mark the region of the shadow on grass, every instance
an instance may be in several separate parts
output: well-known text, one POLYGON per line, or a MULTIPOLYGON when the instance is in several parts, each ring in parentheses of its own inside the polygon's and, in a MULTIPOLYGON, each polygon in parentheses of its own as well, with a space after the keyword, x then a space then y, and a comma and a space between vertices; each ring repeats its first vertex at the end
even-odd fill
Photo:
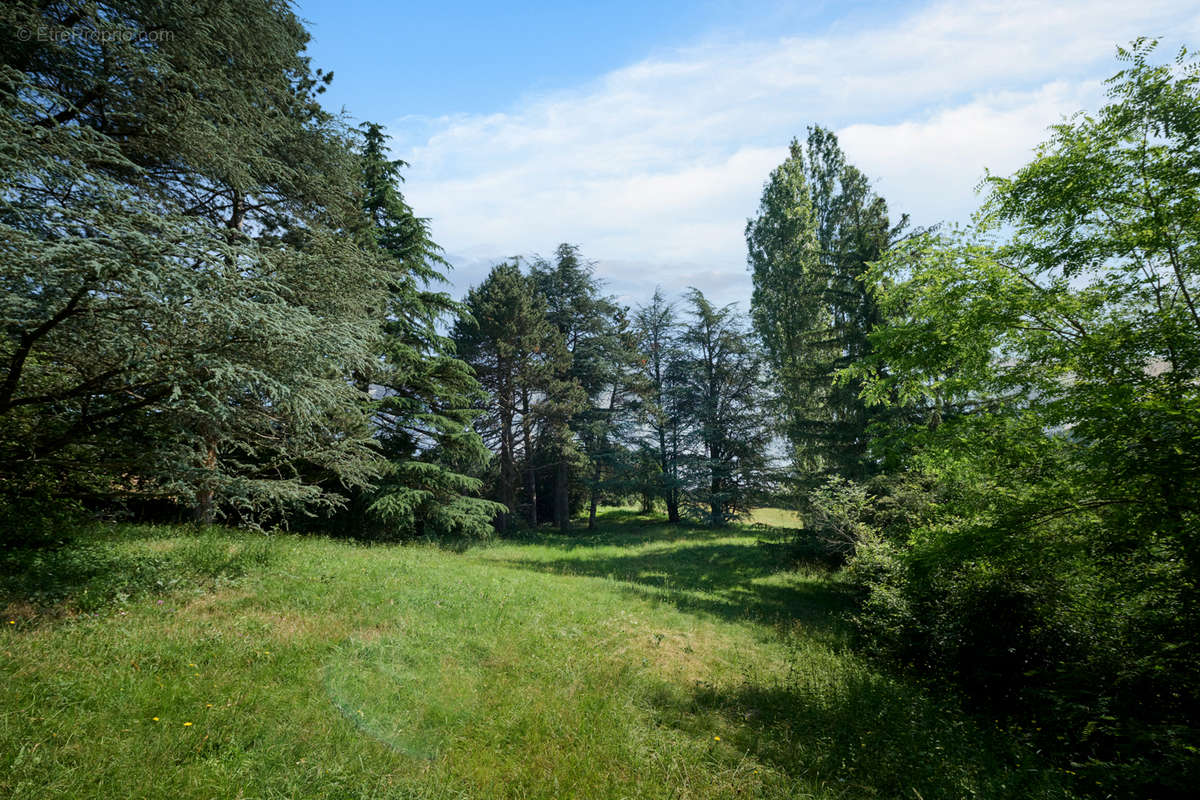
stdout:
POLYGON ((172 540, 168 549, 154 549, 145 543, 159 536, 147 536, 136 526, 126 526, 116 533, 100 528, 68 545, 56 548, 0 551, 0 606, 28 605, 39 608, 67 605, 88 613, 114 603, 123 603, 135 596, 241 577, 252 569, 267 565, 271 559, 271 543, 264 537, 215 528, 196 532, 191 538, 172 540))
POLYGON ((595 530, 588 530, 585 524, 576 521, 570 533, 563 534, 548 525, 533 529, 515 530, 497 540, 502 543, 520 543, 545 545, 570 550, 600 547, 645 545, 660 542, 673 542, 681 540, 698 541, 714 540, 744 533, 741 528, 714 529, 689 521, 667 524, 661 516, 628 510, 605 511, 598 519, 599 525, 595 530))
POLYGON ((539 542, 563 550, 561 558, 510 559, 499 562, 514 567, 558 574, 607 578, 626 583, 625 592, 644 598, 672 603, 682 610, 732 620, 750 619, 770 624, 799 624, 830 635, 841 645, 848 631, 844 618, 852 603, 849 587, 832 580, 796 578, 792 573, 800 566, 819 575, 828 568, 813 562, 799 564, 793 560, 789 544, 749 539, 760 532, 736 527, 719 530, 697 527, 666 526, 659 520, 605 514, 603 530, 593 534, 544 537, 539 542), (628 552, 587 551, 599 547, 629 547, 628 552))
POLYGON ((597 534, 542 538, 552 549, 501 562, 513 567, 559 574, 607 578, 622 582, 622 589, 632 596, 672 604, 684 611, 731 621, 750 619, 804 630, 803 641, 786 637, 798 651, 788 660, 790 672, 726 686, 698 683, 689 687, 665 681, 651 692, 648 702, 659 723, 707 740, 719 733, 723 747, 746 753, 786 775, 803 796, 802 786, 820 795, 849 798, 1044 798, 1068 796, 1059 777, 1013 740, 995 731, 983 729, 954 705, 878 671, 846 652, 850 638, 847 617, 854 604, 850 588, 830 576, 827 566, 815 561, 796 564, 792 532, 756 527, 719 530, 670 527, 658 520, 608 514, 597 534), (808 647, 813 641, 843 655, 830 658, 808 647))
POLYGON ((826 664, 806 672, 804 660, 793 661, 793 673, 770 685, 744 684, 726 689, 700 683, 690 689, 664 684, 650 702, 659 722, 705 739, 715 730, 729 746, 783 772, 798 783, 848 798, 1044 798, 1068 796, 1060 777, 999 732, 984 730, 965 716, 912 688, 852 663, 835 672, 826 664))

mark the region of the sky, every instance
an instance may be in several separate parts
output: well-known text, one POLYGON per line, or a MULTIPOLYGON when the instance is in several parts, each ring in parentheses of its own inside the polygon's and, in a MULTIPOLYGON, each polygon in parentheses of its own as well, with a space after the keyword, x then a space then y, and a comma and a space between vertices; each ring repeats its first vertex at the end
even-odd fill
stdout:
POLYGON ((694 285, 716 302, 747 304, 751 292, 743 232, 770 173, 786 156, 788 142, 816 123, 836 131, 849 161, 864 171, 895 214, 908 213, 916 226, 967 221, 980 202, 979 185, 985 174, 1007 175, 1028 161, 1052 124, 1104 104, 1104 79, 1120 69, 1115 48, 1139 36, 1161 38, 1160 58, 1171 59, 1182 44, 1200 48, 1200 4, 1175 0, 880 2, 574 2, 409 4, 376 0, 299 0, 296 11, 309 25, 313 66, 335 71, 324 101, 328 109, 386 125, 395 157, 408 161, 403 192, 452 263, 451 292, 459 297, 498 261, 514 256, 550 255, 559 242, 577 243, 612 293, 628 304, 643 303, 658 285, 672 295, 694 285))

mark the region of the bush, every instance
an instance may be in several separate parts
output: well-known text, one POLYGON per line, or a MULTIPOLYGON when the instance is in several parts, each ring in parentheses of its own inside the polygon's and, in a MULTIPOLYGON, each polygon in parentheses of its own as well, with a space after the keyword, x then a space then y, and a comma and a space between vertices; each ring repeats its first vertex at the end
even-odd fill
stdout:
POLYGON ((873 534, 873 529, 869 523, 872 507, 872 500, 865 485, 834 476, 811 495, 805 529, 821 543, 826 551, 844 559, 850 556, 863 539, 873 534))
POLYGON ((32 549, 62 546, 72 539, 76 528, 83 522, 83 509, 77 502, 57 496, 46 487, 31 494, 20 494, 0 489, 0 550, 32 549))
POLYGON ((855 623, 869 650, 920 670, 921 674, 960 688, 971 705, 1071 766, 1088 787, 1100 782, 1113 797, 1185 797, 1200 775, 1200 735, 1193 724, 1200 710, 1200 685, 1193 656, 1198 630, 1195 594, 1182 563, 1157 546, 1151 525, 1117 525, 1124 518, 1084 513, 1044 520, 1028 512, 1021 495, 1009 494, 1002 504, 981 480, 974 494, 946 479, 921 502, 905 491, 880 490, 860 506, 854 502, 841 507, 860 510, 862 526, 844 572, 861 596, 855 623))

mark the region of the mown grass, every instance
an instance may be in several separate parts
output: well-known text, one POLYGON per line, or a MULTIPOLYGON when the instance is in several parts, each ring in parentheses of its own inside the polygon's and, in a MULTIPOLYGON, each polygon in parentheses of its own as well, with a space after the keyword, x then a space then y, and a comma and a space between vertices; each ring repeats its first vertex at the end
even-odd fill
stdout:
POLYGON ((0 638, 0 797, 487 798, 1011 798, 1068 796, 1060 776, 1013 742, 873 668, 852 653, 842 617, 849 600, 838 579, 816 565, 795 566, 756 529, 677 529, 625 512, 605 513, 600 531, 492 544, 457 554, 431 546, 369 547, 313 538, 130 528, 97 536, 86 543, 98 555, 38 602, 19 599, 35 581, 29 564, 9 564, 7 613, 0 638), (121 576, 132 564, 152 565, 136 580, 121 576))

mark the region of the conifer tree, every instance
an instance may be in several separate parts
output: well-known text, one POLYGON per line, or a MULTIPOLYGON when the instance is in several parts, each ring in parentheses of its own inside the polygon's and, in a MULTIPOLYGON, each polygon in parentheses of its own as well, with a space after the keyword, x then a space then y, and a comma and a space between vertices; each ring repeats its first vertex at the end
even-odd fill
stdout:
POLYGON ((715 308, 699 290, 691 289, 687 296, 691 319, 679 333, 677 357, 669 366, 674 404, 681 414, 688 453, 681 470, 693 501, 704 508, 710 525, 721 527, 739 513, 748 511, 754 500, 770 485, 768 450, 770 442, 766 390, 759 348, 732 305, 715 308))
POLYGON ((501 506, 476 497, 483 481, 466 473, 479 470, 486 461, 487 451, 472 425, 481 388, 466 364, 455 356, 453 342, 438 331, 438 324, 462 310, 445 292, 432 291, 432 285, 446 280, 439 268, 449 268, 429 234, 427 221, 416 216, 398 189, 403 161, 386 158, 386 137, 380 125, 366 122, 363 128, 362 163, 363 209, 369 222, 368 241, 378 249, 386 279, 386 303, 381 312, 380 360, 369 373, 360 376, 379 397, 374 405, 373 428, 388 463, 378 486, 371 493, 371 509, 396 535, 486 535, 501 506))
POLYGON ((547 317, 544 299, 516 261, 496 265, 482 284, 469 290, 465 303, 467 315, 457 321, 452 332, 459 356, 470 365, 488 396, 484 411, 475 423, 488 446, 496 453, 497 479, 496 499, 507 509, 497 520, 502 531, 508 527, 510 517, 519 510, 518 485, 524 477, 524 504, 528 523, 538 524, 534 449, 534 437, 540 430, 556 424, 556 400, 563 391, 559 377, 569 368, 570 359, 561 334, 547 317))
POLYGON ((670 523, 680 522, 680 466, 682 443, 682 417, 678 402, 681 398, 672 383, 678 376, 678 370, 671 367, 679 361, 675 307, 664 296, 660 288, 656 288, 650 302, 636 309, 634 321, 640 356, 639 361, 645 386, 645 402, 641 408, 641 420, 648 434, 641 447, 650 454, 658 469, 645 475, 654 479, 649 491, 663 499, 670 523))
POLYGON ((554 262, 536 258, 531 269, 531 278, 546 300, 548 318, 561 334, 566 348, 571 357, 558 377, 562 383, 554 395, 553 425, 547 428, 550 443, 546 451, 552 461, 554 523, 565 533, 569 525, 570 466, 575 463, 596 481, 596 465, 608 443, 608 428, 627 388, 623 373, 630 357, 623 348, 618 322, 620 310, 613 298, 602 294, 600 281, 595 277, 592 265, 581 259, 578 246, 562 243, 556 249, 554 262))
POLYGON ((320 109, 317 96, 330 76, 312 71, 304 51, 308 33, 283 2, 144 3, 115 0, 88 4, 5 3, 1 28, 0 124, 4 125, 0 194, 0 224, 3 228, 0 442, 5 484, 19 494, 52 483, 62 492, 168 498, 192 507, 198 520, 253 518, 336 505, 343 500, 333 486, 368 484, 378 465, 349 374, 368 365, 384 287, 373 258, 352 235, 362 217, 356 198, 357 163, 340 122, 320 109), (18 38, 19 31, 53 30, 55 36, 18 38))

